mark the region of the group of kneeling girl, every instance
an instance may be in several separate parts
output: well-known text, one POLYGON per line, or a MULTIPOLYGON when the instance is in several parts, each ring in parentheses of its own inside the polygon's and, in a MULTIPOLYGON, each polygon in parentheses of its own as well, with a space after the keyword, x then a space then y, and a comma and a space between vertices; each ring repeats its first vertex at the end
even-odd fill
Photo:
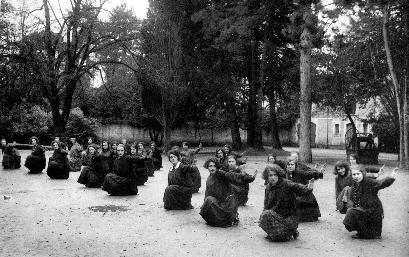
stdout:
MULTIPOLYGON (((143 143, 130 146, 123 144, 109 146, 108 142, 103 142, 99 153, 96 144, 89 144, 81 159, 81 165, 78 165, 78 158, 67 158, 68 152, 63 149, 60 142, 53 142, 54 151, 48 162, 47 174, 53 179, 68 179, 70 170, 82 165, 78 182, 89 187, 100 187, 112 195, 134 195, 138 193, 137 186, 143 185, 154 172, 162 167, 161 150, 152 142, 148 150, 144 149, 143 143)), ((292 154, 286 162, 278 160, 273 156, 268 157, 267 165, 262 174, 265 184, 264 209, 259 220, 259 225, 272 241, 287 241, 298 236, 298 222, 316 222, 321 215, 317 201, 313 193, 314 180, 323 178, 324 166, 319 170, 310 168, 298 160, 297 154, 292 154)), ((383 210, 381 202, 377 194, 379 190, 391 185, 395 181, 396 168, 389 177, 381 179, 367 173, 374 173, 368 168, 356 165, 352 157, 352 166, 345 162, 337 162, 334 168, 336 204, 338 212, 346 214, 343 223, 348 231, 357 231, 353 238, 375 239, 381 237, 382 229, 383 210)), ((209 172, 206 184, 205 198, 199 214, 210 226, 226 227, 238 224, 238 207, 246 204, 248 200, 249 184, 255 180, 257 169, 252 176, 246 172, 242 165, 246 162, 241 160, 242 154, 233 152, 227 144, 224 148, 216 150, 216 155, 205 162, 204 166, 209 172)), ((201 177, 193 156, 202 149, 190 150, 184 141, 181 149, 174 147, 167 155, 172 166, 168 174, 168 185, 165 190, 163 200, 165 210, 183 210, 192 209, 191 200, 193 193, 198 192, 201 185, 201 177)), ((44 150, 38 143, 38 139, 33 137, 31 141, 33 148, 31 155, 27 157, 25 165, 32 173, 40 173, 46 166, 44 150)), ((74 139, 70 152, 72 156, 80 149, 74 139)))
MULTIPOLYGON (((69 153, 61 142, 55 141, 52 144, 54 150, 52 155, 49 159, 47 170, 47 175, 53 179, 69 179, 69 172, 82 171, 77 182, 91 188, 97 188, 101 187, 111 195, 134 195, 138 193, 137 186, 143 185, 147 181, 149 176, 153 176, 155 171, 162 167, 162 152, 152 141, 149 148, 145 149, 142 142, 129 146, 124 140, 123 144, 112 144, 111 147, 107 141, 102 142, 100 150, 99 146, 90 141, 85 151, 82 151, 82 147, 76 142, 75 138, 71 138, 72 145, 69 153)), ((39 145, 37 137, 32 137, 30 141, 33 146, 32 152, 26 159, 25 165, 29 170, 29 174, 37 174, 42 172, 46 165, 45 153, 44 148, 39 145)))

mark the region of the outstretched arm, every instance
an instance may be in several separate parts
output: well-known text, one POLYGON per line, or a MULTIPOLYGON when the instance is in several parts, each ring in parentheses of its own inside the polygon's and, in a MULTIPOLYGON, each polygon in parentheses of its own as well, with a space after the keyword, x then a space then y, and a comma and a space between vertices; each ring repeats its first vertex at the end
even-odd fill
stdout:
POLYGON ((390 175, 382 179, 375 180, 372 182, 375 182, 375 189, 380 190, 385 188, 388 187, 394 183, 396 175, 397 174, 398 168, 395 168, 390 175))
POLYGON ((246 173, 242 173, 228 172, 221 170, 216 171, 224 178, 230 182, 230 183, 238 185, 241 185, 250 183, 254 181, 256 176, 258 172, 257 169, 253 175, 250 175, 246 173))
POLYGON ((291 182, 289 181, 288 183, 290 187, 291 192, 292 192, 295 194, 300 196, 305 195, 309 193, 313 190, 313 179, 312 179, 307 186, 297 183, 291 182))

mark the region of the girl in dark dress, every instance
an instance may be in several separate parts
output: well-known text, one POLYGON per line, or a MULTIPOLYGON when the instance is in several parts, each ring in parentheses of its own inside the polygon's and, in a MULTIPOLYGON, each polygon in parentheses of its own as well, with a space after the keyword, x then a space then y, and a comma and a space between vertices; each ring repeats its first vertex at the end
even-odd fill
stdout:
POLYGON ((227 172, 219 169, 219 163, 217 158, 213 157, 205 161, 204 167, 208 170, 210 174, 206 182, 206 189, 204 202, 201 208, 200 214, 209 225, 219 227, 226 227, 238 224, 238 215, 237 211, 238 207, 238 201, 233 193, 231 184, 247 184, 255 180, 257 170, 253 176, 246 174, 227 172))
POLYGON ((1 147, 2 154, 4 154, 5 148, 6 150, 7 143, 6 139, 2 138, 4 139, 1 139, 0 147, 1 147))
POLYGON ((83 150, 81 146, 76 140, 76 138, 72 137, 74 138, 70 138, 71 146, 69 153, 69 157, 70 171, 72 172, 76 172, 81 171, 82 159, 82 150, 83 150))
POLYGON ((383 179, 377 179, 367 178, 365 168, 363 167, 358 168, 352 167, 352 176, 353 182, 352 186, 347 194, 348 209, 345 217, 343 223, 348 232, 357 231, 357 234, 353 236, 353 238, 362 239, 375 239, 381 237, 382 229, 382 220, 384 216, 382 204, 378 196, 378 191, 392 185, 395 179, 397 168, 393 170, 391 175, 383 179))
POLYGON ((225 144, 222 149, 224 152, 226 157, 227 156, 233 155, 235 157, 236 161, 236 162, 238 166, 243 165, 246 163, 246 160, 242 160, 243 157, 246 153, 246 151, 245 151, 241 153, 236 152, 232 150, 232 148, 229 144, 225 144))
POLYGON ((107 141, 103 141, 101 147, 101 151, 99 155, 101 163, 101 168, 103 172, 105 175, 109 173, 111 170, 113 163, 113 159, 112 161, 111 154, 112 154, 110 149, 109 144, 107 141))
POLYGON ((4 169, 19 169, 21 166, 21 157, 18 151, 13 143, 8 143, 4 151, 3 156, 2 165, 4 169))
POLYGON ((37 137, 31 137, 29 142, 33 145, 32 149, 32 153, 27 157, 24 166, 30 171, 27 173, 32 174, 37 174, 42 173, 42 170, 46 168, 46 163, 45 150, 39 145, 39 141, 37 137))
POLYGON ((148 176, 153 177, 154 175, 154 170, 152 161, 151 156, 148 151, 144 148, 144 146, 143 142, 139 142, 137 145, 137 149, 138 155, 143 157, 144 161, 144 165, 146 169, 148 176))
POLYGON ((107 191, 111 195, 119 196, 128 195, 135 195, 138 193, 137 182, 136 180, 137 176, 132 169, 132 164, 139 161, 138 159, 132 156, 128 155, 126 157, 124 147, 121 143, 117 147, 118 157, 114 160, 112 172, 106 175, 103 184, 102 190, 107 191))
POLYGON ((86 153, 83 157, 82 166, 82 170, 77 182, 86 186, 90 188, 97 188, 101 187, 104 180, 106 173, 107 175, 107 170, 104 170, 102 167, 101 155, 98 154, 96 145, 89 145, 86 151, 86 153))
POLYGON ((216 158, 218 162, 219 167, 225 169, 223 170, 228 170, 228 165, 227 156, 226 156, 224 151, 220 148, 216 150, 215 155, 216 158))
POLYGON ((118 156, 117 151, 117 145, 116 143, 112 143, 111 146, 111 162, 112 164, 110 170, 112 170, 112 166, 114 161, 118 156))
POLYGON ((193 184, 191 176, 195 172, 193 165, 185 165, 180 162, 180 155, 179 151, 175 150, 171 150, 168 154, 168 158, 172 165, 172 167, 168 174, 168 185, 165 190, 163 199, 164 203, 164 208, 168 210, 182 210, 193 209, 191 203, 193 184))
POLYGON ((259 225, 268 235, 271 240, 276 241, 287 241, 292 238, 296 239, 299 234, 297 230, 298 226, 298 219, 296 201, 296 196, 301 196, 310 194, 313 188, 313 183, 314 179, 310 180, 307 186, 287 180, 285 173, 277 164, 269 164, 265 169, 263 173, 263 177, 266 186, 264 204, 264 209, 260 217, 260 221, 259 225))
MULTIPOLYGON (((309 180, 313 178, 318 179, 323 178, 323 172, 325 169, 323 168, 319 171, 312 169, 299 169, 297 159, 292 156, 287 159, 286 176, 287 179, 299 184, 307 185, 309 180)), ((309 194, 297 197, 296 199, 300 222, 311 222, 318 221, 318 219, 321 215, 319 207, 315 197, 313 193, 309 193, 309 194)))
MULTIPOLYGON (((334 175, 336 175, 335 182, 335 198, 337 202, 337 200, 340 194, 345 187, 353 185, 352 184, 352 178, 350 172, 350 167, 348 163, 344 161, 339 161, 335 164, 334 169, 334 175)), ((341 212, 341 213, 345 213, 346 210, 343 208, 339 209, 337 206, 337 210, 341 212)))
POLYGON ((160 170, 162 167, 162 158, 161 153, 162 155, 162 150, 157 147, 155 142, 151 142, 150 145, 150 147, 148 153, 152 161, 152 166, 154 170, 155 171, 160 170))
MULTIPOLYGON (((239 185, 233 184, 232 187, 233 192, 236 197, 238 201, 239 206, 245 206, 248 200, 249 184, 250 183, 245 183, 239 185)), ((244 170, 243 166, 238 166, 237 163, 236 157, 232 155, 228 156, 228 171, 237 173, 242 174, 247 174, 244 170)))
POLYGON ((196 161, 195 156, 202 148, 202 144, 200 143, 198 148, 194 150, 193 149, 189 149, 187 142, 183 142, 182 145, 182 150, 180 151, 181 161, 184 165, 191 165, 193 169, 193 174, 192 172, 191 177, 193 185, 192 189, 192 193, 197 193, 199 190, 201 186, 201 175, 199 170, 195 164, 196 161))
POLYGON ((54 142, 52 143, 54 150, 54 151, 52 155, 49 159, 47 171, 47 175, 52 179, 68 179, 69 177, 69 162, 67 157, 68 153, 66 150, 61 147, 61 142, 54 142))
POLYGON ((131 155, 134 159, 135 157, 135 162, 132 163, 131 167, 133 171, 136 175, 136 182, 137 186, 140 186, 145 184, 148 180, 148 171, 146 167, 146 160, 144 152, 140 149, 136 150, 136 145, 132 145, 131 148, 131 155))
POLYGON ((269 154, 267 158, 267 163, 270 164, 276 164, 281 167, 280 168, 284 170, 286 169, 286 165, 285 161, 279 160, 278 161, 276 155, 272 154, 269 154))

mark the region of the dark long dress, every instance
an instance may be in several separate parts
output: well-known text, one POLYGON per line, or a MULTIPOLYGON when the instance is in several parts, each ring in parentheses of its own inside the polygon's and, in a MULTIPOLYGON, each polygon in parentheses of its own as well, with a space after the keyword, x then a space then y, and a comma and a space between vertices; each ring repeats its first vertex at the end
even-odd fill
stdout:
POLYGON ((52 179, 68 179, 69 177, 69 166, 68 157, 67 159, 68 152, 60 148, 56 150, 54 150, 53 154, 49 159, 47 171, 47 175, 52 179))
POLYGON ((83 168, 82 169, 80 176, 78 178, 77 182, 86 186, 86 187, 93 188, 97 188, 101 187, 103 182, 106 175, 106 174, 110 171, 103 168, 102 160, 102 156, 97 154, 92 155, 88 154, 83 156, 82 163, 83 168))
POLYGON ((69 152, 69 157, 70 171, 73 172, 77 172, 81 170, 82 158, 82 149, 80 145, 76 142, 72 145, 72 146, 69 152))
POLYGON ((186 165, 179 163, 177 167, 173 167, 168 174, 168 185, 165 190, 163 199, 164 203, 164 208, 168 210, 184 210, 191 209, 194 207, 191 205, 192 191, 193 185, 191 176, 194 170, 192 165, 186 165))
POLYGON ((335 179, 335 198, 337 199, 343 189, 347 186, 351 186, 352 184, 352 178, 350 175, 346 174, 343 176, 338 174, 335 179))
POLYGON ((109 173, 111 170, 113 165, 113 161, 112 157, 111 152, 108 148, 108 150, 102 149, 102 151, 99 155, 99 157, 101 161, 101 168, 103 172, 105 175, 109 173))
POLYGON ((307 186, 292 182, 285 179, 280 179, 275 186, 268 184, 265 189, 264 210, 260 217, 260 222, 259 226, 266 232, 273 241, 286 241, 290 240, 292 236, 296 236, 298 225, 298 212, 296 200, 296 196, 301 196, 310 194, 312 190, 307 187, 307 186))
POLYGON ((383 179, 377 180, 365 177, 360 183, 353 183, 350 194, 350 199, 348 199, 348 209, 345 217, 343 223, 348 231, 357 231, 362 238, 373 239, 381 236, 382 230, 382 220, 384 216, 382 204, 378 196, 378 191, 391 185, 395 180, 395 178, 387 177, 383 179))
POLYGON ((138 159, 134 157, 130 156, 119 156, 114 160, 112 172, 106 175, 103 184, 102 190, 107 191, 111 195, 119 196, 128 195, 137 195, 138 191, 136 180, 136 175, 132 168, 132 163, 136 162, 138 159))
POLYGON ((38 145, 34 145, 32 149, 32 153, 26 158, 24 166, 28 169, 30 174, 37 174, 42 173, 42 171, 46 166, 46 162, 45 151, 42 147, 38 145))
POLYGON ((143 184, 148 181, 148 175, 147 171, 145 158, 141 157, 143 156, 135 155, 130 155, 134 158, 134 162, 132 162, 131 167, 136 176, 136 182, 137 186, 145 185, 143 184))
MULTIPOLYGON (((299 218, 300 222, 310 222, 317 221, 321 215, 319 207, 316 199, 312 191, 308 194, 303 196, 298 196, 296 199, 297 206, 299 213, 299 218)), ((323 178, 323 173, 309 168, 308 170, 304 169, 300 169, 297 163, 297 167, 291 174, 288 172, 286 173, 287 179, 299 184, 307 185, 310 179, 315 178, 313 179, 318 179, 323 178)))
POLYGON ((185 165, 192 165, 193 172, 191 174, 192 183, 193 183, 192 189, 192 193, 197 193, 199 190, 201 186, 201 175, 199 170, 197 166, 194 164, 195 160, 195 154, 199 152, 201 148, 197 148, 196 150, 189 149, 181 152, 181 162, 185 165))
POLYGON ((238 203, 237 199, 233 193, 231 184, 244 184, 252 182, 255 178, 247 174, 243 174, 230 172, 219 171, 208 176, 206 183, 206 189, 204 202, 201 208, 200 214, 209 225, 219 227, 224 227, 231 226, 237 215, 238 203))
POLYGON ((159 170, 162 168, 162 158, 161 153, 162 155, 162 150, 159 149, 155 147, 152 151, 152 149, 150 149, 150 153, 149 153, 151 157, 152 161, 152 163, 154 171, 159 170))
POLYGON ((9 144, 6 147, 4 152, 3 155, 2 165, 4 169, 17 169, 21 167, 21 157, 17 149, 15 149, 13 145, 9 144))
MULTIPOLYGON (((238 185, 234 184, 232 186, 232 190, 238 201, 239 206, 245 206, 248 200, 249 184, 250 183, 245 183, 243 184, 238 185)), ((229 169, 230 172, 233 172, 241 174, 245 174, 240 168, 236 168, 234 169, 229 169)))

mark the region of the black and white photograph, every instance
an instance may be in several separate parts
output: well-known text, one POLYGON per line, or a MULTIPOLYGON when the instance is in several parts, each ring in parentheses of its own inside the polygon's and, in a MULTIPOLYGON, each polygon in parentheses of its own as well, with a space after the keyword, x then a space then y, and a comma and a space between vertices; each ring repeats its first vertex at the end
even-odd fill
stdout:
POLYGON ((339 257, 409 257, 409 0, 48 0, 0 0, 0 257, 161 257, 260 257, 264 256, 339 257))

